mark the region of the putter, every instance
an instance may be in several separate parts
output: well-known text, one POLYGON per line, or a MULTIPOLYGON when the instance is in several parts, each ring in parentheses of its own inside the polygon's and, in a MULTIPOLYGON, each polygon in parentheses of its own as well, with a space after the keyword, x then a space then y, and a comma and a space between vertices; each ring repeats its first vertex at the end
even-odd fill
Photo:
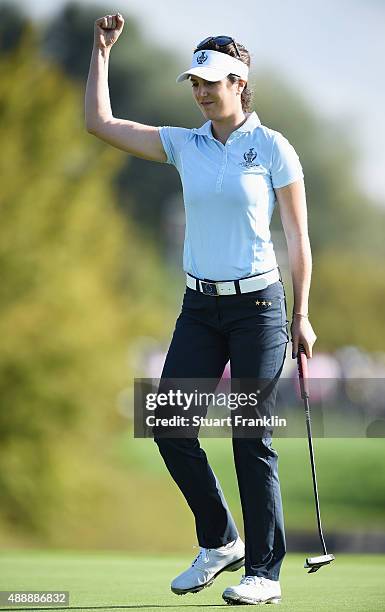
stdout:
POLYGON ((300 385, 301 395, 305 405, 305 413, 308 441, 311 465, 314 495, 318 528, 319 535, 324 554, 316 557, 307 557, 305 561, 304 567, 309 569, 309 573, 314 573, 323 566, 331 563, 335 558, 333 554, 328 554, 323 534, 321 521, 315 463, 314 453, 312 440, 311 423, 309 399, 308 370, 307 365, 307 357, 303 345, 299 345, 298 349, 297 358, 298 372, 300 385))

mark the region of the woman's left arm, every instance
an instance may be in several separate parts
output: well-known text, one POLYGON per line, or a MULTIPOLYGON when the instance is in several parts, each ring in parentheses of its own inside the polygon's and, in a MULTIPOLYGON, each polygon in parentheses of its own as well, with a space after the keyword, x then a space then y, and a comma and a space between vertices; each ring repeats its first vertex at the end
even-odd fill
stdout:
POLYGON ((312 267, 312 257, 308 232, 306 198, 304 180, 298 180, 284 187, 274 189, 279 206, 279 209, 288 249, 289 264, 292 278, 294 301, 293 313, 291 326, 292 352, 292 357, 296 359, 299 344, 303 345, 308 358, 312 358, 312 348, 317 338, 310 323, 308 316, 308 306, 312 267))

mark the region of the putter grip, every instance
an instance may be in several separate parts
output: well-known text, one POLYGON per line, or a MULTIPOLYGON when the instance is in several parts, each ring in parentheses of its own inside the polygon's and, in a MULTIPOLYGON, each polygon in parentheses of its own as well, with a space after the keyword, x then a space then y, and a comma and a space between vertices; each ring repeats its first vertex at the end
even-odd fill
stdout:
POLYGON ((298 349, 297 358, 298 371, 301 393, 301 399, 309 398, 308 374, 307 357, 303 345, 299 345, 298 349))

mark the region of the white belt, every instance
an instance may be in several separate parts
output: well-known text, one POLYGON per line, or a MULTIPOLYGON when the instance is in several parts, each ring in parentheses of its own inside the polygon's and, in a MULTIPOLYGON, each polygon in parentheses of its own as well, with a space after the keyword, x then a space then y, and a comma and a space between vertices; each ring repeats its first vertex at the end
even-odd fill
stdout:
POLYGON ((263 289, 269 285, 280 280, 278 268, 273 270, 256 276, 241 279, 234 281, 227 281, 209 282, 198 279, 186 273, 186 284, 189 288, 203 293, 206 295, 216 296, 229 295, 233 295, 238 293, 246 293, 263 289), (236 289, 236 284, 239 284, 239 292, 236 289))

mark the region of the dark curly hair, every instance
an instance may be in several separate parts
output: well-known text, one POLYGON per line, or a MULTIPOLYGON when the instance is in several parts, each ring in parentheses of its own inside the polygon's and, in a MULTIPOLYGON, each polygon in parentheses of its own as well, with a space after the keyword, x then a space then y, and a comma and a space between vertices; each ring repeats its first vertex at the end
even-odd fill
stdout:
MULTIPOLYGON (((239 51, 240 57, 238 56, 233 43, 229 43, 229 45, 219 47, 215 42, 211 41, 198 50, 212 50, 224 53, 242 61, 244 63, 250 68, 251 59, 248 50, 240 43, 236 42, 239 51)), ((241 95, 241 101, 243 112, 252 112, 252 104, 253 92, 247 83, 241 95)), ((239 77, 235 75, 231 74, 227 78, 233 83, 239 81, 239 77)))

